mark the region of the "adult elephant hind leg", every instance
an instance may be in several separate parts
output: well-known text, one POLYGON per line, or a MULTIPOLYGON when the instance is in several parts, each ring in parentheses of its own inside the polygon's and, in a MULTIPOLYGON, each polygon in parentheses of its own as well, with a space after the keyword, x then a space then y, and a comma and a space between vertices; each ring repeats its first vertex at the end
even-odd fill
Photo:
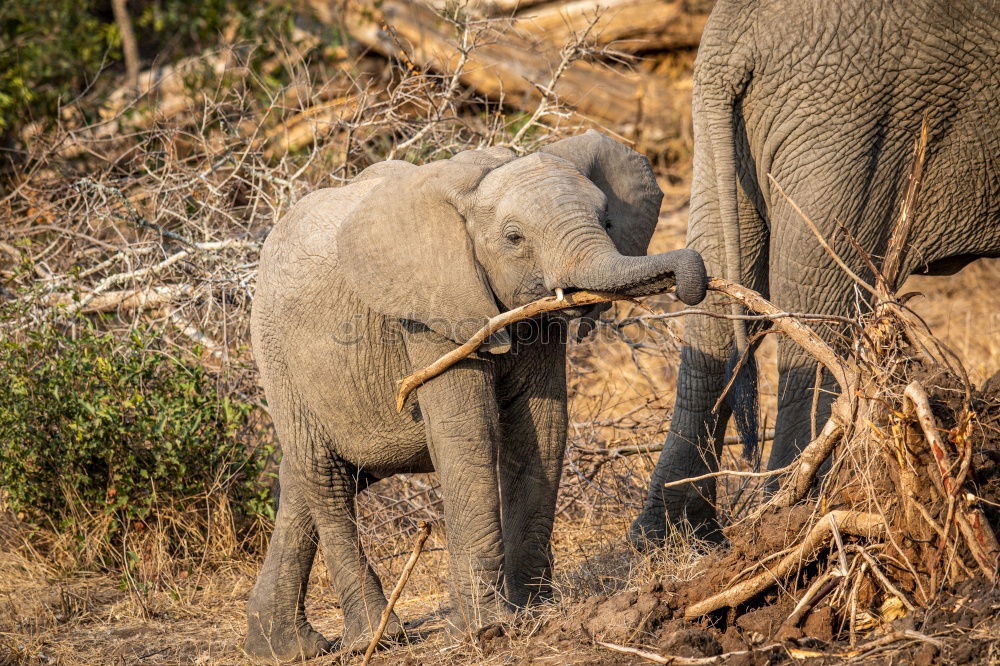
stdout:
POLYGON ((332 645, 307 622, 304 606, 307 585, 317 546, 316 531, 300 485, 283 461, 279 474, 282 479, 282 491, 274 531, 270 540, 264 564, 249 598, 247 609, 248 632, 243 645, 244 652, 252 659, 261 663, 286 663, 312 658, 329 651, 332 645))
MULTIPOLYGON (((836 382, 828 371, 820 369, 818 362, 800 347, 783 335, 778 341, 778 359, 777 414, 775 422, 775 436, 767 466, 769 470, 779 469, 792 463, 805 446, 820 432, 830 416, 832 404, 839 392, 836 382)), ((786 293, 785 297, 776 299, 778 307, 786 311, 844 315, 850 314, 848 305, 799 298, 792 289, 783 289, 775 293, 786 293)), ((820 325, 816 330, 827 343, 834 343, 834 337, 828 327, 820 325)), ((850 280, 839 281, 833 290, 843 293, 851 293, 850 280)), ((767 489, 772 492, 777 490, 778 477, 768 480, 767 489)), ((789 278, 777 274, 774 278, 775 285, 780 285, 789 278)))
MULTIPOLYGON (((756 430, 756 367, 751 350, 725 400, 716 407, 738 358, 732 320, 713 317, 691 316, 686 319, 673 414, 669 433, 650 480, 650 487, 641 513, 631 526, 629 537, 635 547, 642 549, 662 541, 673 527, 693 528, 695 535, 713 542, 721 538, 716 517, 716 481, 712 479, 664 488, 665 484, 717 470, 726 427, 735 405, 742 411, 738 424, 751 438, 756 430)), ((740 202, 742 265, 744 269, 744 285, 766 294, 766 235, 761 219, 748 199, 741 195, 740 202)), ((688 240, 690 247, 702 253, 712 275, 721 275, 723 243, 712 222, 711 206, 703 203, 698 210, 692 209, 688 240)), ((726 299, 718 293, 710 293, 700 308, 722 315, 729 315, 731 309, 726 299)))
MULTIPOLYGON (((782 311, 849 317, 856 304, 865 307, 868 294, 855 284, 852 277, 838 265, 791 203, 795 203, 817 226, 827 243, 833 243, 833 220, 844 220, 860 243, 869 247, 878 246, 879 219, 887 219, 893 212, 879 208, 893 199, 879 191, 830 191, 815 187, 813 183, 849 183, 857 181, 857 173, 865 173, 864 166, 849 160, 842 164, 838 161, 831 165, 815 166, 808 181, 788 190, 787 198, 776 192, 771 206, 773 229, 770 257, 770 291, 773 303, 782 311)), ((792 463, 800 452, 825 425, 839 389, 831 374, 825 370, 817 375, 817 360, 783 335, 778 341, 778 378, 775 434, 767 469, 777 469, 792 463)), ((818 335, 835 349, 849 347, 843 336, 853 337, 854 332, 835 323, 809 323, 818 335)), ((861 259, 854 250, 838 250, 838 256, 862 279, 870 279, 861 259)), ((769 480, 769 488, 775 490, 778 480, 769 480)), ((791 175, 782 180, 796 182, 791 175)), ((892 179, 871 179, 891 183, 892 179)))
MULTIPOLYGON (((704 474, 717 469, 720 447, 731 412, 727 403, 723 402, 715 413, 713 408, 724 387, 726 362, 723 358, 686 345, 682 350, 673 418, 668 436, 651 478, 649 490, 641 512, 631 526, 629 537, 633 545, 640 549, 662 542, 673 527, 691 528, 696 536, 710 540, 717 540, 719 535, 715 504, 716 486, 714 479, 665 488, 667 483, 704 474)), ((725 336, 725 330, 715 334, 725 336)))
MULTIPOLYGON (((364 650, 371 641, 387 603, 382 587, 363 550, 357 527, 356 496, 362 485, 366 485, 362 471, 331 454, 327 459, 318 461, 308 483, 307 499, 319 533, 320 544, 335 592, 338 596, 344 617, 342 647, 353 651, 364 650)), ((403 625, 393 612, 381 640, 388 641, 399 639, 404 635, 403 625)))

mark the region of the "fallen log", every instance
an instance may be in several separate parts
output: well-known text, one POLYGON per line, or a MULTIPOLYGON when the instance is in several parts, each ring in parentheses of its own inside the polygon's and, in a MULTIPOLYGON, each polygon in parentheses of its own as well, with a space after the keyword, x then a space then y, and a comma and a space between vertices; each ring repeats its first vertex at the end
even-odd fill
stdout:
POLYGON ((630 53, 653 50, 665 50, 697 47, 708 16, 707 12, 691 12, 684 0, 575 0, 570 2, 550 4, 520 12, 517 16, 516 26, 519 31, 548 42, 556 50, 584 29, 594 17, 598 17, 594 30, 594 41, 601 45, 612 45, 615 50, 630 53))
POLYGON ((193 291, 193 286, 183 284, 154 286, 106 292, 82 298, 63 293, 54 295, 46 301, 46 305, 53 307, 65 307, 74 312, 85 314, 93 314, 119 311, 132 311, 158 308, 170 302, 190 295, 193 291))
MULTIPOLYGON (((469 0, 466 10, 478 16, 509 16, 519 11, 532 7, 545 4, 548 0, 469 0)), ((425 4, 444 12, 449 6, 449 0, 426 0, 425 4)))
MULTIPOLYGON (((513 18, 518 31, 549 43, 553 48, 558 49, 575 34, 585 29, 593 17, 599 17, 593 36, 594 43, 604 46, 613 44, 615 50, 630 53, 651 50, 666 50, 696 47, 711 9, 712 2, 693 3, 689 0, 571 0, 567 2, 538 0, 473 0, 464 6, 464 10, 477 17, 513 18)), ((442 0, 426 0, 422 2, 439 12, 448 11, 448 3, 442 0)))
POLYGON ((311 144, 329 132, 333 131, 357 112, 357 96, 347 95, 314 105, 291 117, 265 133, 265 157, 272 159, 311 144))
MULTIPOLYGON (((644 143, 659 143, 685 135, 690 122, 690 80, 675 84, 662 77, 640 72, 619 71, 596 64, 577 60, 569 64, 549 92, 544 89, 563 60, 560 49, 522 33, 515 25, 508 29, 478 24, 471 29, 482 31, 480 42, 470 50, 459 79, 488 98, 531 111, 547 95, 554 95, 559 102, 593 123, 610 125, 625 136, 642 139, 644 143)), ((321 22, 333 25, 343 25, 354 38, 366 46, 388 57, 403 57, 418 67, 453 74, 463 57, 456 39, 456 26, 426 5, 395 0, 386 0, 379 4, 371 0, 352 0, 345 5, 331 0, 308 0, 309 6, 321 22)))

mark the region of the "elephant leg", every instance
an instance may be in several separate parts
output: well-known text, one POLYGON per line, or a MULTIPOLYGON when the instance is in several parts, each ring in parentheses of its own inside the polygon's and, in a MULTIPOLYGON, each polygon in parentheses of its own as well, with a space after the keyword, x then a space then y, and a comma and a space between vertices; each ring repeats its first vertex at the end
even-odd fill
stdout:
MULTIPOLYGON (((664 488, 669 482, 701 475, 717 469, 722 442, 731 411, 724 401, 714 413, 713 408, 725 385, 725 358, 687 345, 682 350, 673 418, 668 436, 651 478, 649 490, 641 513, 631 526, 629 537, 635 547, 644 548, 649 544, 661 542, 673 526, 687 525, 700 538, 717 540, 719 536, 715 505, 716 485, 715 478, 664 488)), ((724 336, 720 331, 712 335, 724 336)))
MULTIPOLYGON (((777 414, 775 422, 775 436, 768 462, 768 469, 778 469, 791 463, 812 438, 813 432, 818 433, 825 424, 838 390, 831 374, 825 370, 820 373, 817 386, 817 362, 796 344, 783 336, 778 340, 778 360, 777 414)), ((800 262, 801 252, 773 252, 775 259, 771 272, 773 301, 781 310, 845 316, 851 313, 851 300, 854 294, 851 279, 823 255, 812 260, 817 263, 825 260, 829 265, 818 267, 803 266, 800 262)), ((812 327, 828 344, 836 344, 836 332, 844 330, 821 324, 812 327)), ((816 240, 812 238, 796 238, 792 232, 784 232, 782 241, 792 249, 816 240)), ((777 478, 768 481, 768 489, 775 490, 778 482, 777 478)))
MULTIPOLYGON (((711 317, 691 316, 686 319, 673 414, 669 433, 652 475, 648 492, 641 512, 630 528, 629 539, 635 547, 642 549, 663 540, 673 526, 693 530, 698 537, 713 541, 721 539, 716 516, 716 483, 714 479, 664 488, 663 484, 716 471, 725 432, 734 403, 741 407, 742 427, 752 432, 756 430, 756 369, 752 352, 725 400, 716 408, 736 359, 733 321, 711 317)), ((688 246, 703 254, 710 275, 725 275, 725 249, 716 222, 716 195, 713 189, 697 183, 711 183, 714 179, 710 155, 696 155, 695 186, 692 196, 688 246)), ((767 295, 767 233, 757 207, 741 187, 739 191, 740 241, 744 284, 767 295)), ((727 299, 711 291, 700 307, 724 315, 732 311, 727 299)))
MULTIPOLYGON (((343 647, 352 650, 363 650, 369 644, 387 603, 382 587, 363 550, 357 529, 356 512, 356 496, 364 479, 357 468, 330 454, 311 477, 319 482, 309 484, 308 501, 319 535, 320 543, 334 589, 338 597, 344 615, 343 647)), ((392 613, 383 636, 384 641, 402 638, 404 630, 399 618, 392 613)))
POLYGON ((566 388, 564 346, 560 339, 552 342, 533 344, 521 350, 509 376, 500 384, 501 424, 501 443, 499 447, 499 466, 506 589, 507 601, 518 607, 550 600, 552 562, 550 541, 566 443, 566 388))
MULTIPOLYGON (((823 427, 830 414, 832 403, 836 396, 836 384, 831 374, 824 370, 817 381, 817 362, 788 339, 782 338, 778 344, 778 359, 779 377, 777 393, 777 416, 775 424, 775 438, 767 466, 769 470, 779 469, 792 463, 806 445, 823 427)), ((770 490, 776 490, 777 482, 776 478, 767 483, 770 490)))
POLYGON ((304 604, 309 576, 317 546, 315 527, 297 475, 289 472, 289 465, 283 462, 279 471, 282 492, 274 530, 270 540, 263 566, 250 595, 247 608, 248 631, 243 646, 244 652, 254 660, 266 663, 284 663, 312 658, 330 650, 331 644, 310 626, 305 615, 304 604))
MULTIPOLYGON (((502 597, 504 552, 501 529, 500 500, 497 472, 498 408, 495 396, 494 364, 491 359, 474 357, 462 361, 417 389, 420 412, 424 421, 432 463, 440 481, 450 562, 449 578, 453 604, 450 631, 465 634, 496 621, 508 608, 502 597)), ((420 325, 406 335, 406 348, 413 367, 425 367, 456 345, 420 325)))

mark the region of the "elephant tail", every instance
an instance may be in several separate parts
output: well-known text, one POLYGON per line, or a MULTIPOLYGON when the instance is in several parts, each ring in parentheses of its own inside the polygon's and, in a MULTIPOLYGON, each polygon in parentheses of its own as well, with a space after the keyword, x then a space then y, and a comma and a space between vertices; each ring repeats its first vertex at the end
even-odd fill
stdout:
MULTIPOLYGON (((737 102, 749 83, 752 69, 745 51, 738 46, 728 55, 724 73, 703 84, 709 90, 703 91, 705 124, 713 158, 717 203, 721 236, 723 244, 724 277, 730 281, 742 284, 743 276, 740 224, 738 210, 736 143, 736 124, 737 102)), ((757 449, 757 373, 752 351, 747 349, 748 341, 746 322, 736 318, 746 313, 738 303, 731 303, 730 310, 735 347, 726 366, 726 380, 729 388, 726 399, 732 410, 746 458, 752 459, 757 449), (732 373, 738 370, 738 375, 734 380, 732 373)))
POLYGON ((759 431, 758 404, 758 374, 754 353, 748 353, 745 357, 734 349, 726 365, 726 377, 728 389, 725 399, 733 414, 737 431, 743 446, 743 456, 748 461, 756 461, 759 445, 758 437, 759 431), (744 358, 742 366, 737 370, 736 365, 744 358), (734 379, 733 372, 738 371, 734 379))

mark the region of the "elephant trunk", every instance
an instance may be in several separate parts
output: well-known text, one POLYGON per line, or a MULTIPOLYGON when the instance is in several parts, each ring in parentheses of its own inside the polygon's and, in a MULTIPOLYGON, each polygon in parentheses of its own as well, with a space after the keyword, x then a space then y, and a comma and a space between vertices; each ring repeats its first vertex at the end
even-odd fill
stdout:
POLYGON ((612 247, 584 261, 578 262, 567 277, 568 286, 589 290, 611 292, 636 297, 657 293, 676 283, 678 299, 692 306, 702 301, 705 296, 707 285, 706 271, 701 255, 690 249, 681 249, 650 256, 637 257, 621 255, 612 247))

